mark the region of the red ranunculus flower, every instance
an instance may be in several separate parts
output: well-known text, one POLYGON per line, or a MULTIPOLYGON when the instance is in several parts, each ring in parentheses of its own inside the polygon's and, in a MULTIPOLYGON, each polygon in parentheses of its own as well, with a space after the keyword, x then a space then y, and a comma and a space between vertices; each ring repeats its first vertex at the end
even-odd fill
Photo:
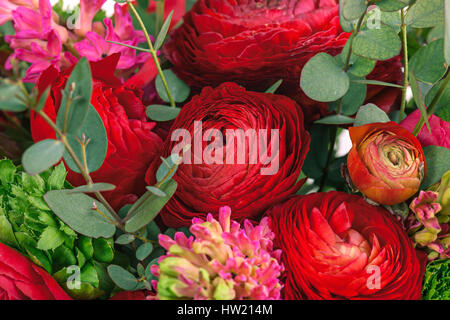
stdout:
POLYGON ((72 300, 53 278, 45 271, 31 262, 31 261, 21 254, 13 249, 1 243, 0 244, 0 300, 72 300))
MULTIPOLYGON (((144 175, 151 161, 159 154, 162 141, 152 130, 155 126, 155 122, 148 122, 145 113, 145 107, 141 101, 142 91, 131 86, 123 85, 114 75, 115 67, 120 56, 115 54, 97 63, 91 63, 93 78, 93 92, 91 102, 102 118, 107 132, 108 140, 108 149, 106 158, 101 168, 91 175, 95 182, 104 182, 114 184, 117 189, 105 193, 105 198, 117 209, 128 203, 134 203, 145 190, 144 175)), ((53 68, 49 68, 43 74, 38 82, 38 86, 41 92, 51 84, 52 88, 51 95, 47 101, 44 111, 55 121, 61 101, 62 91, 72 70, 59 73, 53 68)), ((55 133, 40 116, 32 113, 31 126, 33 137, 36 142, 41 140, 55 137, 55 133)), ((81 175, 69 170, 68 181, 77 187, 86 183, 81 175)))
POLYGON ((284 299, 384 299, 388 300, 403 299, 421 299, 422 279, 426 260, 423 255, 418 256, 408 236, 394 217, 383 208, 370 205, 361 197, 340 192, 329 192, 295 197, 280 205, 273 208, 269 213, 272 220, 272 230, 276 234, 275 245, 282 249, 282 261, 286 269, 284 299))
MULTIPOLYGON (((199 0, 185 16, 183 24, 171 34, 171 38, 163 49, 164 53, 174 66, 175 72, 192 87, 216 86, 225 81, 232 81, 242 85, 251 90, 263 91, 279 79, 285 79, 278 92, 296 100, 303 109, 308 123, 326 114, 329 106, 325 103, 318 103, 306 97, 299 87, 299 82, 302 69, 308 60, 321 51, 335 56, 341 52, 350 34, 343 32, 340 26, 337 0, 282 0, 278 1, 240 0, 199 0)), ((400 59, 398 57, 389 61, 381 62, 367 78, 390 82, 397 82, 402 79, 400 59)), ((370 86, 367 95, 381 108, 387 111, 399 95, 399 89, 370 86), (377 96, 383 89, 383 95, 377 96)))
MULTIPOLYGON (((229 206, 232 210, 232 219, 241 221, 260 217, 270 207, 296 193, 304 181, 298 181, 309 145, 310 138, 303 125, 303 116, 301 110, 294 101, 284 96, 247 91, 234 83, 225 83, 215 89, 208 87, 204 88, 201 94, 184 106, 171 128, 168 139, 163 148, 163 158, 179 152, 182 144, 192 144, 190 152, 186 153, 174 178, 178 183, 178 189, 161 214, 162 218, 166 225, 173 227, 189 226, 193 217, 206 218, 207 213, 218 213, 220 207, 229 206), (190 141, 183 137, 183 141, 178 143, 180 130, 185 129, 190 141)), ((157 161, 149 169, 146 180, 151 186, 154 182, 155 172, 161 161, 157 161)))
POLYGON ((353 146, 348 156, 347 164, 350 177, 354 185, 368 198, 383 205, 395 205, 407 200, 417 192, 426 173, 426 166, 425 157, 421 145, 415 136, 399 125, 393 122, 387 123, 374 123, 356 127, 351 127, 349 131, 353 146))
MULTIPOLYGON (((429 146, 431 145, 444 147, 450 149, 450 122, 445 121, 437 116, 433 115, 429 118, 429 122, 431 129, 431 135, 426 125, 424 125, 417 137, 423 147, 429 146)), ((412 132, 421 118, 421 114, 420 110, 416 110, 403 120, 400 125, 405 128, 409 131, 412 132)))

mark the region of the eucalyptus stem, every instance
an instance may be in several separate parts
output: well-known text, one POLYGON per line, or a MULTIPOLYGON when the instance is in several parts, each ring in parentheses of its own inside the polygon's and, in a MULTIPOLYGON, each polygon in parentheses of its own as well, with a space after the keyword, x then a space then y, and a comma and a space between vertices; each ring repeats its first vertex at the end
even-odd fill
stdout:
MULTIPOLYGON (((328 151, 327 160, 326 164, 323 170, 323 175, 320 184, 319 192, 321 192, 325 186, 326 180, 327 180, 330 169, 334 156, 334 151, 337 139, 338 127, 336 126, 332 128, 331 137, 331 141, 330 146, 328 151)), ((343 69, 346 73, 349 70, 350 66, 351 57, 353 48, 353 43, 354 39, 360 31, 367 11, 365 11, 358 20, 355 30, 351 37, 348 51, 343 69)), ((343 101, 343 97, 341 97, 338 102, 337 111, 337 115, 341 114, 343 101)))
POLYGON ((406 10, 404 7, 401 11, 401 28, 402 38, 403 56, 404 74, 404 78, 402 92, 401 104, 399 116, 399 122, 405 114, 405 111, 407 102, 406 100, 407 90, 409 86, 409 62, 408 58, 407 35, 407 27, 405 22, 406 10))
POLYGON ((154 49, 153 44, 150 38, 150 36, 145 25, 136 9, 133 4, 130 0, 127 0, 127 3, 131 9, 141 27, 142 31, 143 31, 149 47, 152 56, 162 81, 168 97, 171 106, 176 107, 174 99, 170 92, 170 90, 168 86, 167 81, 161 67, 158 56, 157 55, 157 51, 154 49))
POLYGON ((155 34, 159 33, 161 29, 164 22, 165 0, 161 0, 156 2, 156 21, 155 34))
MULTIPOLYGON (((450 71, 446 76, 441 85, 437 93, 433 99, 431 103, 427 109, 427 114, 428 118, 432 116, 436 110, 437 104, 444 93, 446 88, 448 85, 450 81, 450 71)), ((413 135, 417 136, 420 132, 425 123, 425 122, 422 116, 413 131, 413 135)))
MULTIPOLYGON (((83 177, 89 185, 93 185, 93 181, 88 171, 86 171, 81 162, 78 158, 73 149, 69 143, 66 136, 57 126, 53 121, 43 110, 36 111, 50 126, 56 133, 60 138, 61 141, 64 145, 67 151, 80 171, 83 177)), ((108 210, 114 218, 120 224, 121 219, 115 211, 99 191, 93 193, 98 199, 108 210)))

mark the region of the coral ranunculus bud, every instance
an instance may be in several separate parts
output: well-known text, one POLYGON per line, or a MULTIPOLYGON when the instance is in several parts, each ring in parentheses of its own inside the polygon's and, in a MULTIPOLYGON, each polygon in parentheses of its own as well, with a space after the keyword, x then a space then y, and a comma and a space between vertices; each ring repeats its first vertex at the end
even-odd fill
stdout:
POLYGON ((349 129, 353 147, 348 157, 348 170, 353 183, 366 197, 380 204, 387 205, 393 205, 398 204, 412 197, 418 190, 426 172, 425 156, 418 140, 405 129, 393 122, 387 123, 373 123, 349 129))

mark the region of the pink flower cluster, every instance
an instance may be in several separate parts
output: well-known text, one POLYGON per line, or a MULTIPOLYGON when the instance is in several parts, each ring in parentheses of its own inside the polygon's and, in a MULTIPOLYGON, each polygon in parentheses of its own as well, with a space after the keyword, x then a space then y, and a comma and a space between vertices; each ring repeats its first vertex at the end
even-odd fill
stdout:
POLYGON ((12 20, 16 35, 4 37, 14 51, 6 63, 6 68, 11 70, 13 60, 25 61, 31 64, 24 81, 35 82, 41 73, 49 67, 52 66, 59 70, 69 67, 75 63, 79 57, 85 57, 91 61, 98 61, 105 57, 115 53, 120 53, 121 57, 118 64, 119 76, 127 77, 138 67, 151 57, 148 53, 137 53, 135 49, 112 43, 107 41, 120 42, 134 47, 146 41, 142 31, 136 31, 132 24, 132 20, 126 5, 115 4, 114 24, 111 19, 105 18, 103 22, 92 22, 95 16, 106 0, 81 0, 79 16, 73 28, 66 27, 59 24, 59 16, 53 11, 49 0, 0 0, 0 25, 12 20))
POLYGON ((159 258, 159 265, 152 266, 152 273, 160 279, 152 284, 158 291, 157 299, 214 299, 218 300, 263 299, 280 299, 280 293, 282 286, 279 278, 284 269, 280 261, 281 250, 273 250, 273 242, 274 236, 269 226, 269 219, 265 218, 256 226, 246 219, 242 229, 239 223, 230 220, 232 210, 228 207, 222 207, 219 212, 219 221, 215 220, 210 213, 205 221, 194 217, 190 232, 194 235, 188 238, 181 231, 175 235, 174 240, 165 235, 160 235, 159 241, 162 246, 168 250, 168 254, 159 258))

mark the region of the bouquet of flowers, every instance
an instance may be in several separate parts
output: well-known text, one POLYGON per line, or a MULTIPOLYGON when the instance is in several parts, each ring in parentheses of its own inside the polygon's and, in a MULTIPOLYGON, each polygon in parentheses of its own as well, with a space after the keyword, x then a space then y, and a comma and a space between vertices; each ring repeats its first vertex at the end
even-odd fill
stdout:
POLYGON ((67 1, 33 0, 0 0, 0 300, 94 299, 133 300, 325 300, 343 299, 450 300, 450 285, 450 40, 450 4, 443 0, 84 0, 69 6, 67 1))

